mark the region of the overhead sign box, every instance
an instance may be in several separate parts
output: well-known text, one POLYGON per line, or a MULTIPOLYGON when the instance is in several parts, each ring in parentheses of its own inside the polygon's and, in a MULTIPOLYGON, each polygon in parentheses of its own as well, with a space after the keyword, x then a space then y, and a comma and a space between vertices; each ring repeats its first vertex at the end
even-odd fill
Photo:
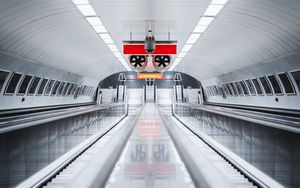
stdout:
MULTIPOLYGON (((149 53, 145 50, 145 48, 144 43, 125 43, 127 42, 123 43, 123 54, 125 55, 138 54, 145 55, 149 53)), ((177 44, 175 43, 158 43, 155 45, 155 49, 152 54, 157 55, 161 54, 170 55, 176 55, 177 53, 177 44)))

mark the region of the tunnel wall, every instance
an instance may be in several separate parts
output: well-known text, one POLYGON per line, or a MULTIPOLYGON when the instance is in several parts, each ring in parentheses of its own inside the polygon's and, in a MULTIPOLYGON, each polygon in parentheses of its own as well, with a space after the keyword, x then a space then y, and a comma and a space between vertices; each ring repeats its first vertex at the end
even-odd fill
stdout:
POLYGON ((80 76, 69 72, 67 72, 40 64, 21 57, 16 57, 0 52, 0 110, 36 107, 54 105, 60 105, 93 102, 95 93, 98 83, 98 81, 80 76), (33 82, 37 83, 35 87, 33 82), (32 86, 32 92, 29 92, 32 86), (42 89, 42 85, 46 86, 42 89))
POLYGON ((273 108, 294 109, 299 110, 300 108, 300 66, 300 53, 298 52, 284 57, 280 57, 264 63, 246 68, 201 81, 205 92, 206 102, 213 103, 243 105, 265 107, 273 108))

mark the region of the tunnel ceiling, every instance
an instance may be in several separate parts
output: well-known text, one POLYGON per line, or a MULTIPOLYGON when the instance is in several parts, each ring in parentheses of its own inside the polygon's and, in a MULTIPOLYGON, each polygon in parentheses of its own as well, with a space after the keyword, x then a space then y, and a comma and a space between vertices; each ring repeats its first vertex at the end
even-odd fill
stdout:
MULTIPOLYGON (((99 80, 118 71, 124 70, 123 66, 118 61, 102 40, 87 22, 74 5, 71 0, 0 0, 0 51, 16 56, 28 58, 35 62, 62 69, 99 80)), ((175 70, 181 71, 194 76, 200 80, 256 64, 266 62, 273 58, 299 51, 300 41, 300 0, 230 0, 222 11, 208 29, 198 41, 175 70)), ((172 40, 178 40, 180 50, 203 13, 211 1, 207 0, 126 0, 89 0, 92 5, 121 51, 122 47, 122 40, 128 40, 130 31, 132 31, 134 40, 144 40, 144 20, 155 20, 155 26, 156 40, 166 40, 170 30, 172 40)))

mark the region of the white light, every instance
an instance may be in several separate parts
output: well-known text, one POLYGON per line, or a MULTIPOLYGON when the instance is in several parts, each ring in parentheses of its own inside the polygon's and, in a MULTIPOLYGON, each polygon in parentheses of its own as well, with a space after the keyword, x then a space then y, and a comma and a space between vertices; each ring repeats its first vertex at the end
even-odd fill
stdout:
POLYGON ((103 39, 110 39, 111 38, 109 34, 105 33, 102 33, 98 35, 103 39))
POLYGON ((229 1, 227 0, 214 0, 210 3, 213 4, 219 4, 224 5, 229 1))
POLYGON ((177 63, 178 64, 183 58, 178 57, 175 61, 175 63, 177 63))
POLYGON ((191 34, 186 43, 187 44, 194 44, 198 39, 201 35, 202 34, 197 33, 195 34, 191 34))
POLYGON ((127 71, 131 71, 131 69, 128 65, 126 61, 122 55, 119 51, 111 37, 108 33, 105 27, 102 23, 99 17, 97 17, 96 13, 92 6, 90 4, 88 0, 72 0, 72 1, 76 6, 84 17, 85 17, 88 22, 99 35, 118 59, 122 65, 126 68, 127 71))
POLYGON ((215 16, 221 11, 224 6, 225 5, 209 5, 209 6, 206 10, 204 14, 204 16, 215 16))
POLYGON ((99 35, 103 40, 106 44, 113 44, 114 43, 112 39, 109 34, 101 33, 99 35))
POLYGON ((224 6, 228 1, 229 0, 212 0, 211 4, 209 5, 204 14, 200 19, 194 29, 192 34, 189 37, 181 51, 175 60, 172 65, 169 69, 171 71, 175 70, 174 69, 180 62, 185 56, 187 53, 197 41, 202 34, 203 33, 205 32, 208 27, 223 8, 224 6))
POLYGON ((73 3, 77 5, 82 4, 89 4, 89 1, 87 0, 72 0, 73 3))
POLYGON ((117 45, 112 44, 108 44, 110 45, 106 45, 110 48, 110 50, 114 52, 118 52, 119 51, 117 47, 115 46, 117 45))
POLYGON ((125 65, 127 65, 127 64, 126 60, 122 57, 120 58, 118 58, 121 63, 125 65))
POLYGON ((186 54, 186 52, 180 52, 178 56, 176 57, 183 58, 186 54))
POLYGON ((186 43, 187 44, 195 44, 198 39, 199 38, 189 38, 186 43))
POLYGON ((79 4, 81 5, 77 5, 78 10, 79 9, 83 16, 96 16, 96 13, 91 5, 87 4, 82 4, 84 5, 79 4))
POLYGON ((95 25, 103 25, 100 19, 98 18, 100 17, 86 17, 86 18, 90 25, 94 26, 95 25))
POLYGON ((108 39, 103 39, 103 41, 107 44, 113 44, 115 42, 110 38, 106 38, 108 39))
POLYGON ((197 25, 210 25, 211 23, 214 19, 214 17, 201 17, 197 25))
POLYGON ((182 52, 187 52, 191 49, 193 45, 189 44, 185 44, 181 51, 182 52))
POLYGON ((119 58, 123 57, 121 53, 119 52, 113 52, 116 57, 119 58))
POLYGON ((197 25, 193 31, 195 33, 203 33, 208 27, 208 25, 197 25))
POLYGON ((194 33, 192 34, 191 34, 189 38, 196 39, 198 39, 201 35, 202 34, 194 33))
POLYGON ((107 33, 107 32, 106 28, 102 25, 103 26, 99 25, 95 25, 94 27, 93 25, 94 30, 98 33, 107 33))

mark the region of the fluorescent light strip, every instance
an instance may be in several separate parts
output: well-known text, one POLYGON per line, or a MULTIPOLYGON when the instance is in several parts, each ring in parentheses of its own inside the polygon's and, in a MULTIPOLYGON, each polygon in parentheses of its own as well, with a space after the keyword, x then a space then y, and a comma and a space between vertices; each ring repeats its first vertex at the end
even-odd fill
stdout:
POLYGON ((103 25, 100 19, 98 18, 100 17, 86 17, 86 18, 90 25, 95 26, 103 26, 103 25))
POLYGON ((77 7, 83 16, 96 16, 96 13, 91 5, 87 4, 81 4, 77 5, 77 7))
POLYGON ((91 26, 95 31, 97 33, 98 33, 101 38, 114 55, 119 61, 126 69, 127 71, 131 71, 131 69, 123 56, 118 49, 110 35, 107 31, 100 18, 97 16, 95 11, 91 5, 88 0, 72 0, 72 1, 91 26))
POLYGON ((185 44, 178 55, 169 69, 169 71, 173 71, 175 68, 181 61, 190 50, 200 37, 207 29, 214 20, 215 18, 221 11, 224 7, 228 0, 212 0, 212 1, 205 11, 203 16, 201 16, 197 24, 193 30, 193 31, 189 36, 185 44))
POLYGON ((93 28, 97 33, 107 33, 107 32, 106 28, 102 25, 94 25, 93 28))
POLYGON ((225 5, 217 5, 211 4, 206 10, 204 14, 204 16, 217 16, 220 11, 221 11, 224 6, 225 5))

